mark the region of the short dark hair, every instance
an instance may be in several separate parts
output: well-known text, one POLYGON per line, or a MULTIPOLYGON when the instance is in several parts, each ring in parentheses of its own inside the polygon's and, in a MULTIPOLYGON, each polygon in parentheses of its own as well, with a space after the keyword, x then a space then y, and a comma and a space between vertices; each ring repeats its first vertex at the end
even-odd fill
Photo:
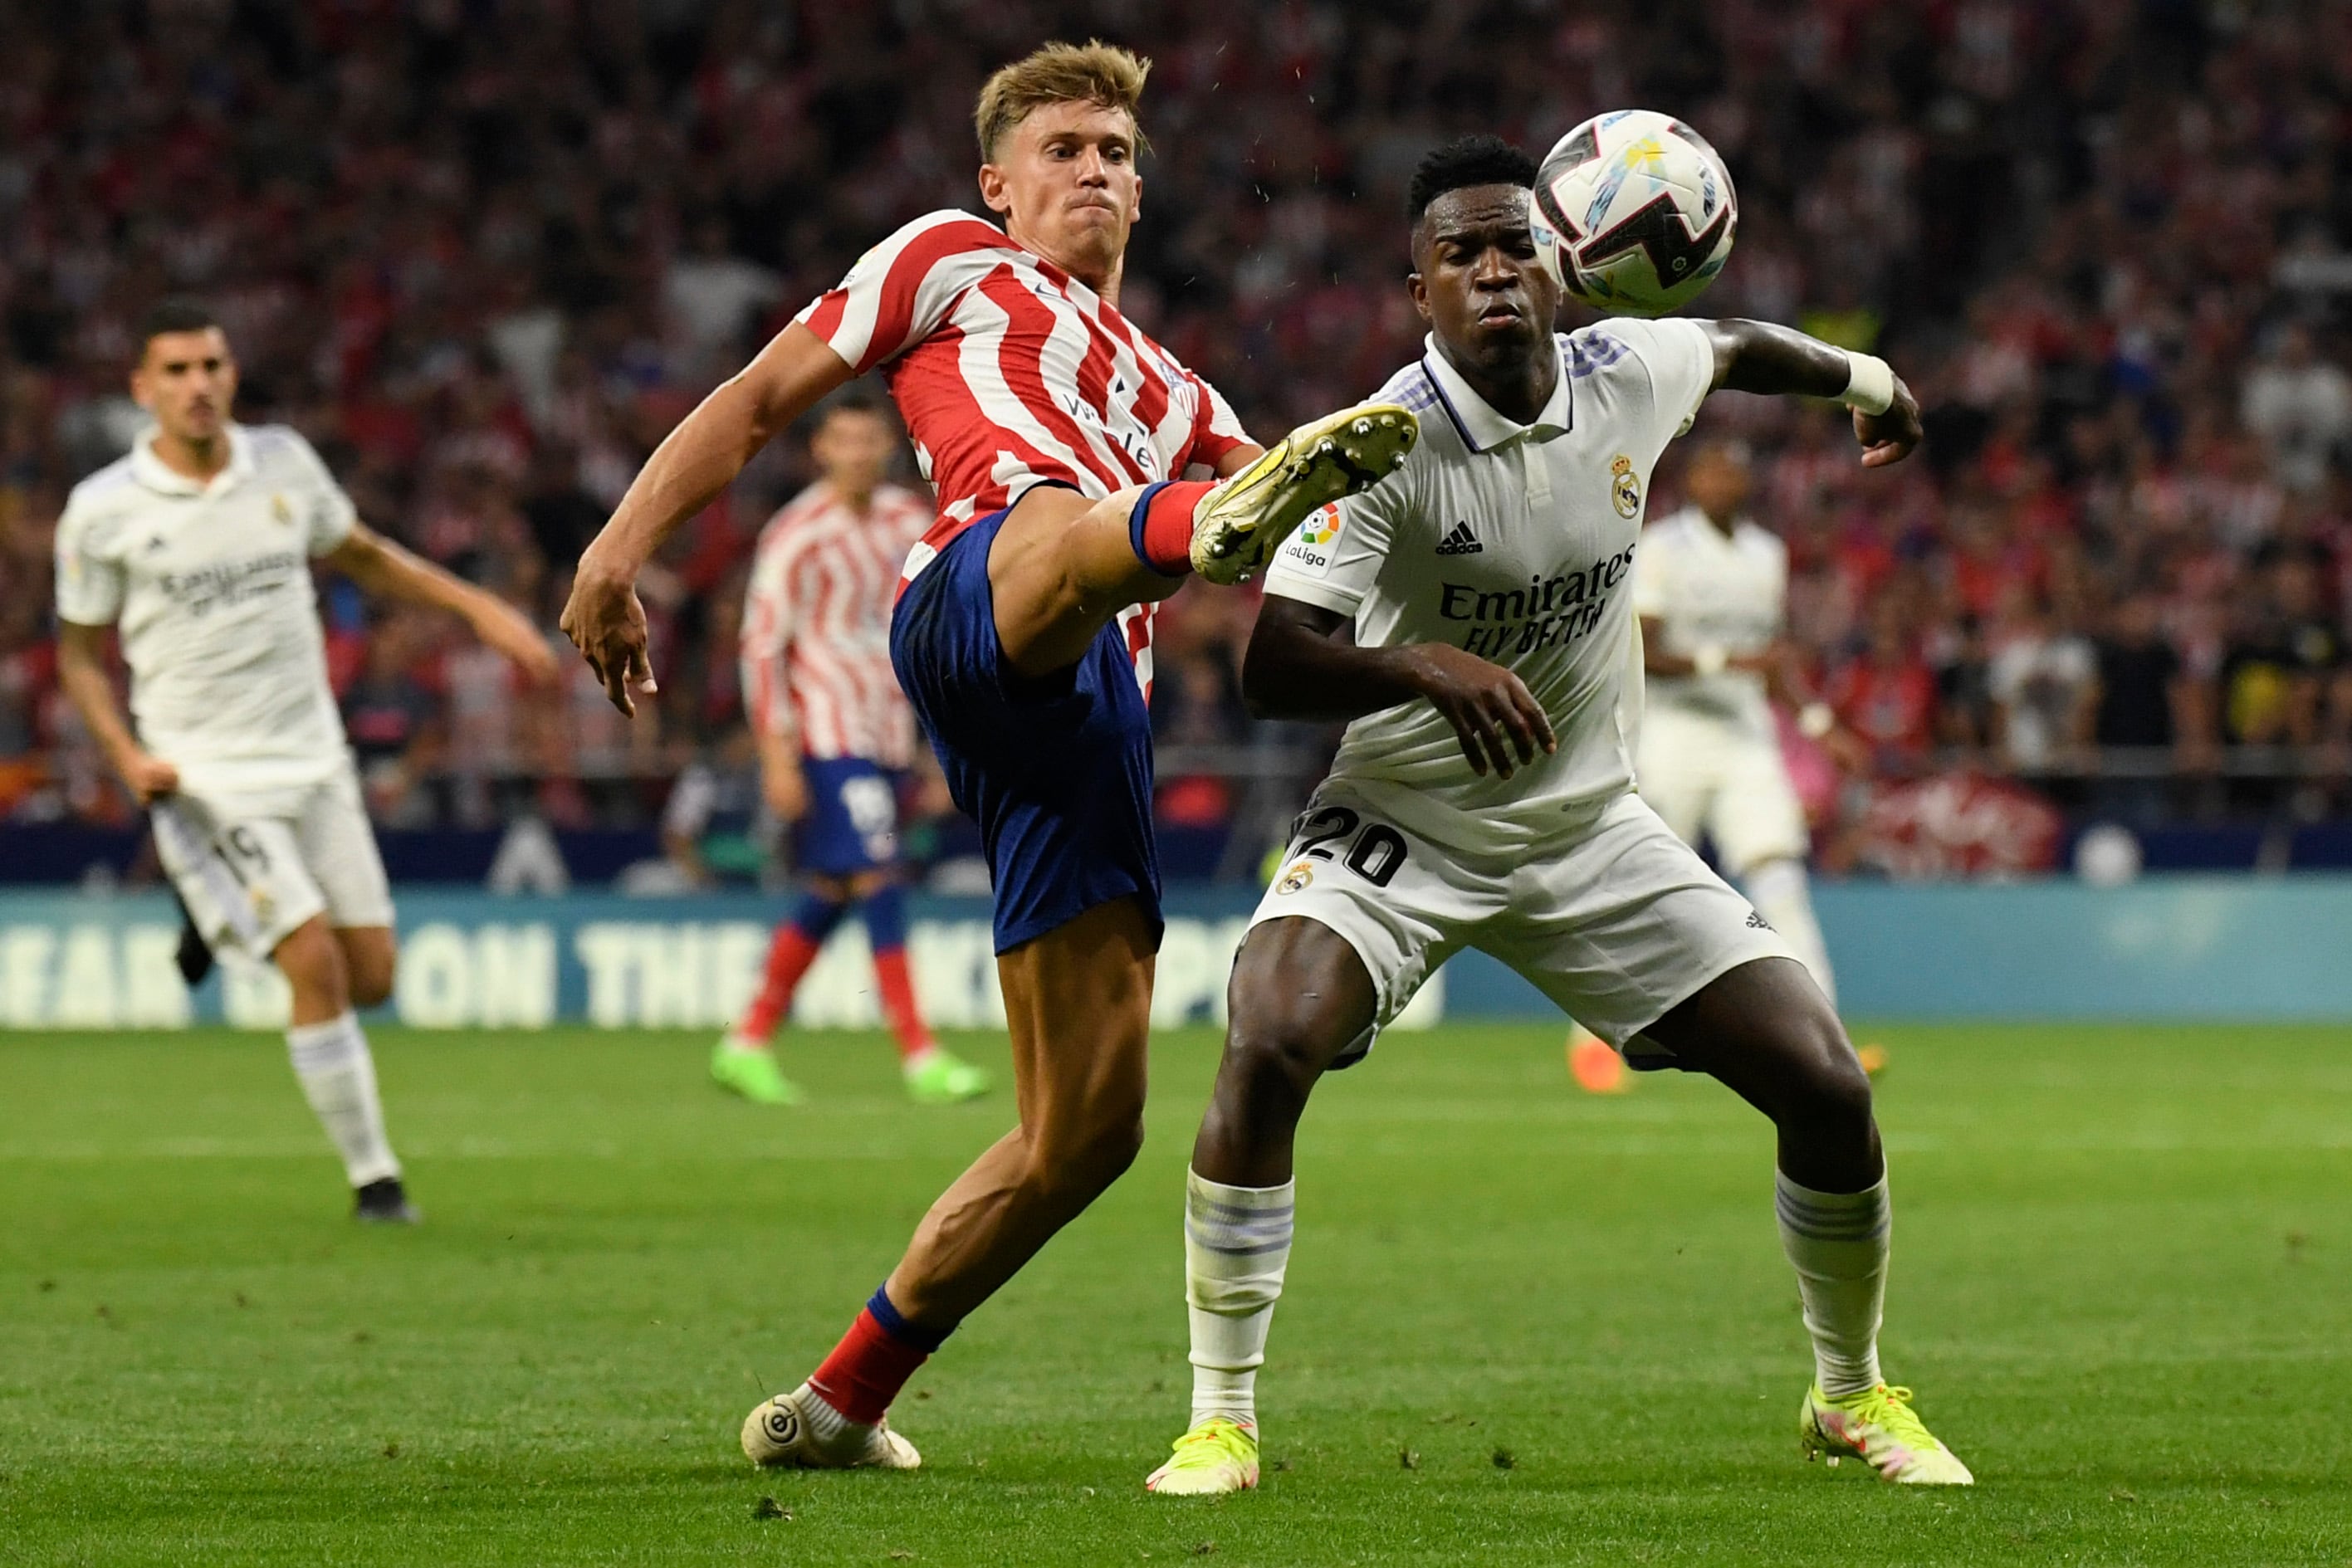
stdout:
POLYGON ((221 323, 216 314, 202 302, 184 297, 163 298, 150 306, 139 319, 135 329, 140 359, 143 360, 153 338, 165 334, 218 329, 221 323))
POLYGON ((858 413, 888 419, 889 412, 885 400, 863 382, 852 381, 823 399, 815 409, 816 423, 820 426, 836 413, 858 413))
POLYGON ((1440 196, 1459 189, 1500 184, 1532 189, 1539 168, 1535 159, 1524 150, 1493 134, 1475 133, 1459 137, 1433 150, 1422 160, 1410 183, 1406 202, 1407 223, 1418 224, 1430 204, 1440 196))

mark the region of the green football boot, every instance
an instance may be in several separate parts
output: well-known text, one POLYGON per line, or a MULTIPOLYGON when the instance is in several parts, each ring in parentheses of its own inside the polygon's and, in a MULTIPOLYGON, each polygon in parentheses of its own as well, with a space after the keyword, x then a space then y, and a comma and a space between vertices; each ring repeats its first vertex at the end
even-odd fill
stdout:
POLYGON ((805 1098, 803 1091, 782 1074, 771 1051, 763 1047, 747 1045, 730 1037, 721 1040, 714 1049, 709 1064, 713 1081, 726 1090, 759 1105, 790 1105, 801 1103, 805 1098))
POLYGON ((908 1094, 916 1103, 930 1105, 951 1104, 985 1095, 992 1089, 992 1080, 985 1071, 964 1061, 935 1044, 908 1061, 902 1071, 908 1094))

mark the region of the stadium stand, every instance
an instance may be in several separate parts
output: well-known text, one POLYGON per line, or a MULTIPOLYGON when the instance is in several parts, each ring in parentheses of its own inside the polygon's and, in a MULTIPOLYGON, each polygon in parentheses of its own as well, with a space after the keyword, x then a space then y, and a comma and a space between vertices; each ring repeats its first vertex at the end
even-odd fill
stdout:
MULTIPOLYGON (((55 688, 47 543, 66 487, 129 442, 128 323, 160 293, 197 292, 225 312, 245 365, 244 418, 292 422, 318 442, 373 522, 553 621, 570 561, 658 436, 752 346, 901 219, 973 198, 968 109, 983 66, 1057 33, 1101 30, 1157 56, 1146 128, 1181 155, 1151 161, 1126 307, 1265 432, 1370 391, 1418 346, 1395 213, 1405 172, 1444 134, 1491 128, 1537 146, 1597 109, 1640 103, 1687 116, 1730 160, 1744 204, 1738 253, 1701 309, 1781 320, 1895 361, 1931 410, 1927 461, 1864 479, 1832 417, 1724 398, 1706 421, 1759 451, 1759 511, 1791 542, 1793 624, 1822 685, 1875 747, 1873 779, 1813 775, 1822 856, 1831 868, 1893 864, 1927 819, 1975 805, 2134 823, 2150 859, 2346 861, 2352 801, 2352 398, 2343 308, 2352 284, 2352 11, 2320 0, 2254 9, 2097 0, 1606 5, 1244 4, 775 5, 734 0, 548 6, 506 0, 94 2, 17 16, 0 63, 0 817, 105 831, 132 818, 55 688)), ((583 671, 562 702, 524 703, 458 629, 329 593, 335 674, 380 822, 393 829, 483 828, 526 806, 564 830, 644 827, 687 761, 739 756, 733 612, 759 522, 804 476, 804 455, 780 442, 732 497, 686 530, 650 586, 664 695, 659 725, 622 726, 583 671)), ((1247 601, 1194 589, 1169 614, 1159 688, 1172 862, 1247 876, 1255 841, 1231 829, 1276 818, 1321 739, 1245 724, 1231 674, 1247 601)), ((1902 867, 1968 870, 1965 854, 1902 867)))

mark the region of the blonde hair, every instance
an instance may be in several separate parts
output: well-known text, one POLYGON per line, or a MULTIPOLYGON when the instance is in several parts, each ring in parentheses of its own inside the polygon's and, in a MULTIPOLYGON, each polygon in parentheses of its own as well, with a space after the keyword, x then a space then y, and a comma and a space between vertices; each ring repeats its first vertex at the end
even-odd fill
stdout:
MULTIPOLYGON (((974 125, 983 162, 993 161, 1000 140, 1035 110, 1053 104, 1081 102, 1125 111, 1132 121, 1152 62, 1123 47, 1091 38, 1085 46, 1051 41, 1023 58, 1000 68, 984 83, 975 107, 974 125)), ((1138 149, 1146 144, 1139 122, 1137 128, 1138 149)))

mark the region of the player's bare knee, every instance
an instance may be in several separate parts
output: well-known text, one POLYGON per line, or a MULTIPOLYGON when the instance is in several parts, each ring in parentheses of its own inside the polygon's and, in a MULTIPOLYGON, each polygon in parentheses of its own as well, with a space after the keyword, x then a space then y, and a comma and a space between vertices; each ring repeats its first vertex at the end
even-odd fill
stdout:
POLYGON ((1247 1102, 1258 1103, 1272 1095, 1303 1101, 1330 1061, 1347 1042, 1326 1019, 1293 1013, 1244 1023, 1237 1019, 1230 1028, 1220 1079, 1221 1089, 1229 1082, 1247 1102))
POLYGON ((322 919, 313 919, 282 939, 271 956, 295 994, 298 1013, 338 1013, 351 1002, 350 977, 343 953, 322 919))
POLYGON ((1033 1134, 1030 1164, 1024 1183, 1037 1195, 1082 1207, 1131 1166, 1142 1148, 1144 1127, 1140 1095, 1092 1109, 1081 1120, 1073 1118, 1069 1124, 1048 1124, 1033 1134))
POLYGON ((367 1009, 383 1004, 392 997, 395 980, 394 967, 390 958, 371 955, 352 961, 348 980, 349 999, 355 1008, 367 1009))
POLYGON ((1144 1145, 1146 1132, 1140 1103, 1121 1120, 1106 1125, 1090 1142, 1090 1167, 1105 1187, 1132 1166, 1144 1145))
POLYGON ((1228 1030, 1224 1061, 1220 1071, 1221 1097, 1229 1083, 1245 1089, 1250 1099, 1284 1087, 1301 1101, 1333 1059, 1370 1023, 1374 999, 1371 984, 1353 949, 1322 925, 1307 921, 1276 921, 1255 928, 1239 954, 1228 988, 1228 1030))
POLYGON ((394 984, 397 947, 389 927, 362 926, 336 928, 331 935, 341 959, 350 1004, 363 1009, 376 1006, 390 998, 394 984))
POLYGON ((1803 1120, 1819 1128, 1865 1133, 1873 1116, 1873 1092, 1869 1078, 1843 1029, 1824 1004, 1818 1015, 1790 1019, 1787 1027, 1798 1033, 1789 1058, 1803 1064, 1796 1090, 1803 1120))

